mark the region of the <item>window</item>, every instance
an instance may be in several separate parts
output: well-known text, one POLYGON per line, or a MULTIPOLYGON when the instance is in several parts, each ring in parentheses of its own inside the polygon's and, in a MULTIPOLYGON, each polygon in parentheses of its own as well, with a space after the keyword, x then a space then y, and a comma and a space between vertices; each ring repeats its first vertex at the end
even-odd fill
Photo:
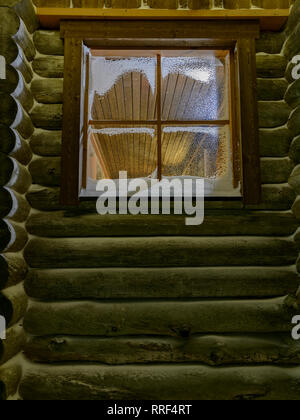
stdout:
POLYGON ((66 52, 62 177, 62 200, 64 204, 76 204, 80 197, 96 196, 96 185, 98 180, 103 178, 118 179, 120 171, 127 171, 128 178, 142 178, 146 180, 179 177, 205 178, 205 193, 207 198, 243 198, 245 203, 259 202, 260 184, 257 119, 255 57, 255 38, 258 34, 258 23, 218 22, 177 22, 141 22, 143 30, 139 30, 136 22, 122 22, 70 22, 62 24, 62 33, 65 38, 66 52))
POLYGON ((100 50, 92 49, 87 52, 88 80, 86 84, 87 105, 84 111, 88 118, 87 149, 87 170, 83 175, 83 184, 82 195, 95 195, 97 180, 106 178, 118 179, 120 171, 126 171, 129 178, 142 178, 146 180, 179 177, 206 178, 206 196, 229 197, 241 197, 240 179, 236 175, 239 168, 233 168, 233 153, 231 141, 230 78, 230 51, 221 49, 217 50, 100 50))

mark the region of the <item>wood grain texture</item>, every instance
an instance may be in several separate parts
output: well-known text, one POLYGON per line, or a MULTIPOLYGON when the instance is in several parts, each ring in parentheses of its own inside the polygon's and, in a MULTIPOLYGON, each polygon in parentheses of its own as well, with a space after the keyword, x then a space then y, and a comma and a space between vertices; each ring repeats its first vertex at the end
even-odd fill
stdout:
POLYGON ((193 39, 225 39, 230 40, 242 37, 259 37, 259 25, 257 21, 237 22, 239 21, 202 21, 201 25, 197 22, 181 21, 179 26, 177 20, 169 21, 160 20, 157 25, 150 21, 145 20, 129 21, 130 20, 119 21, 117 25, 112 21, 102 21, 100 26, 98 21, 84 22, 62 22, 61 27, 61 34, 63 37, 71 35, 79 39, 112 38, 122 38, 126 32, 126 38, 137 38, 141 37, 155 39, 155 38, 174 39, 178 38, 193 39))
POLYGON ((81 82, 82 60, 82 40, 68 37, 65 41, 65 68, 63 109, 65 110, 63 114, 62 162, 61 171, 62 179, 61 196, 61 200, 64 204, 71 205, 78 204, 79 184, 79 145, 81 122, 80 123, 81 107, 81 82))
POLYGON ((240 66, 240 84, 241 106, 242 149, 242 160, 243 182, 243 195, 245 204, 256 204, 260 202, 261 198, 261 178, 259 156, 258 131, 257 91, 255 52, 255 40, 243 38, 238 41, 238 51, 240 66))
POLYGON ((279 266, 293 264, 298 256, 296 246, 292 240, 275 238, 224 237, 218 238, 169 237, 154 238, 89 238, 80 240, 76 238, 52 239, 32 239, 25 249, 24 255, 27 262, 33 268, 81 268, 116 267, 186 267, 221 266, 279 266))
POLYGON ((203 225, 196 226, 185 226, 185 216, 149 215, 109 215, 101 216, 97 214, 83 214, 79 217, 71 212, 58 212, 40 213, 32 215, 27 222, 26 228, 30 234, 42 237, 56 237, 60 238, 75 237, 118 237, 155 236, 224 236, 228 235, 273 236, 288 236, 294 234, 299 224, 291 212, 274 212, 236 211, 232 210, 226 214, 225 211, 207 211, 203 225))
MULTIPOLYGON (((222 9, 218 8, 210 10, 208 7, 193 7, 194 10, 168 8, 169 10, 165 7, 157 9, 149 9, 129 8, 127 0, 123 9, 121 4, 115 2, 116 8, 111 9, 109 4, 107 9, 101 8, 67 8, 62 10, 55 8, 39 8, 38 13, 42 26, 55 29, 59 28, 60 21, 65 19, 72 20, 87 20, 96 19, 103 20, 107 19, 130 20, 136 20, 140 19, 151 20, 163 19, 166 20, 195 20, 199 19, 206 20, 244 20, 248 21, 255 20, 260 21, 260 25, 263 30, 277 31, 283 27, 287 19, 289 13, 288 9, 269 9, 265 10, 260 8, 249 9, 249 7, 244 9, 236 7, 229 9, 222 9)), ((132 5, 137 6, 137 2, 135 0, 132 5)))
POLYGON ((299 400, 299 380, 300 372, 298 367, 283 368, 269 367, 233 367, 217 369, 194 364, 187 366, 172 366, 162 365, 111 367, 101 365, 65 366, 58 366, 30 365, 31 369, 27 370, 20 389, 21 396, 26 400, 151 400, 251 400, 299 400))
POLYGON ((0 256, 0 289, 8 288, 17 284, 23 281, 26 276, 28 271, 28 267, 23 258, 18 254, 8 254, 0 256))
MULTIPOLYGON (((82 201, 78 207, 63 206, 59 201, 60 192, 60 188, 49 188, 38 185, 35 185, 31 187, 26 196, 31 206, 35 209, 43 211, 72 210, 73 214, 91 213, 95 213, 95 201, 82 201)), ((258 205, 250 205, 245 207, 253 210, 290 210, 296 196, 294 189, 287 183, 283 184, 266 184, 262 185, 262 202, 258 205)), ((241 200, 233 201, 207 201, 205 204, 206 211, 208 209, 231 210, 244 208, 241 200)))
POLYGON ((231 333, 256 333, 289 332, 292 318, 298 310, 288 308, 284 304, 284 299, 268 299, 266 300, 227 300, 187 301, 183 300, 171 301, 136 301, 126 302, 86 301, 62 303, 43 303, 33 302, 27 312, 24 322, 25 329, 29 334, 38 336, 59 335, 102 336, 149 335, 187 337, 195 334, 218 333, 222 334, 231 333))
POLYGON ((60 269, 30 270, 25 282, 25 289, 28 295, 34 299, 53 301, 81 299, 105 299, 109 300, 120 299, 168 299, 223 298, 248 298, 253 297, 260 298, 280 296, 294 293, 298 288, 299 276, 294 267, 245 267, 175 268, 144 268, 72 269, 60 269))
POLYGON ((94 362, 112 365, 155 363, 199 363, 211 366, 242 365, 246 363, 250 365, 270 364, 275 365, 300 364, 300 347, 299 342, 295 342, 288 334, 257 334, 252 336, 242 335, 203 335, 186 338, 156 337, 116 337, 112 338, 92 337, 55 336, 47 337, 35 337, 30 339, 25 349, 25 353, 29 360, 39 363, 68 362, 94 362))

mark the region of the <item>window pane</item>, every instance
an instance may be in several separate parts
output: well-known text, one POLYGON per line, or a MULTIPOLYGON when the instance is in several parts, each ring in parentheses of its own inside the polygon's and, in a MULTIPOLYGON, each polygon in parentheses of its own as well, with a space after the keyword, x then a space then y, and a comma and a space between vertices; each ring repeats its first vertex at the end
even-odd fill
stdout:
POLYGON ((119 171, 127 171, 128 178, 139 178, 156 177, 157 159, 157 144, 156 129, 150 126, 148 127, 118 126, 116 127, 104 127, 97 129, 91 129, 89 138, 88 161, 88 177, 90 185, 101 179, 119 179, 119 171))
POLYGON ((164 177, 197 177, 206 179, 206 196, 241 196, 240 189, 240 185, 236 190, 233 186, 233 174, 231 156, 231 150, 230 131, 229 126, 222 127, 164 126, 162 140, 162 172, 164 177))
POLYGON ((91 96, 90 100, 91 106, 91 116, 93 120, 99 120, 104 121, 108 120, 117 121, 148 120, 153 121, 156 117, 156 83, 157 57, 150 53, 148 57, 146 51, 142 52, 143 56, 137 56, 139 52, 127 51, 120 52, 116 51, 112 53, 107 52, 104 56, 93 57, 91 67, 91 96))
POLYGON ((228 75, 229 51, 185 51, 179 52, 170 51, 168 52, 163 52, 162 61, 162 119, 166 121, 178 120, 185 121, 228 120, 229 116, 229 92, 228 75))

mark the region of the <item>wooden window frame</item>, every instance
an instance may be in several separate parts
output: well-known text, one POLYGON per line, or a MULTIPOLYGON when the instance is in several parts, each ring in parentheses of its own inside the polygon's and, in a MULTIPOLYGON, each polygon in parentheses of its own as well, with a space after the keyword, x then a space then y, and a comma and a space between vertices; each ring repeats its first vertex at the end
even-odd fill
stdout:
POLYGON ((231 106, 231 130, 232 134, 234 167, 241 171, 242 193, 244 204, 256 204, 260 202, 261 196, 261 184, 259 146, 258 113, 256 86, 256 60, 255 39, 259 37, 259 21, 238 21, 234 20, 214 21, 147 21, 143 20, 133 21, 125 20, 121 21, 107 20, 105 21, 67 21, 61 23, 61 35, 65 42, 64 96, 62 162, 61 201, 62 205, 78 205, 80 200, 81 178, 82 174, 83 156, 86 152, 84 138, 88 122, 82 112, 86 99, 84 92, 86 80, 85 73, 87 65, 84 61, 84 48, 109 48, 128 49, 132 48, 141 49, 148 48, 171 49, 225 49, 231 51, 231 88, 230 92, 231 106))

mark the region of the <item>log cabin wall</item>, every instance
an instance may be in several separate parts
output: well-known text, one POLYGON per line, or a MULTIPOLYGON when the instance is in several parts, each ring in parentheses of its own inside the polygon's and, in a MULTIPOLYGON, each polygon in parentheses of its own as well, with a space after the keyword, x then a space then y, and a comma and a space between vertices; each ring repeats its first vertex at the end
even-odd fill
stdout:
MULTIPOLYGON (((23 317, 26 298, 21 287, 24 276, 29 303, 24 325, 27 335, 25 357, 15 356, 23 346, 23 330, 18 327, 9 329, 8 340, 1 342, 4 365, 0 368, 1 398, 14 396, 21 375, 20 397, 26 400, 42 399, 300 399, 300 344, 291 339, 291 318, 298 313, 297 292, 299 284, 297 234, 300 216, 299 183, 299 83, 291 78, 291 58, 299 52, 300 1, 296 0, 287 29, 279 33, 263 33, 257 44, 257 58, 263 203, 245 209, 238 203, 209 203, 205 223, 199 227, 185 227, 183 219, 177 216, 96 216, 95 203, 82 202, 78 208, 63 208, 59 202, 64 46, 58 31, 38 30, 32 20, 28 30, 32 54, 22 61, 31 76, 22 70, 29 97, 34 96, 34 106, 23 104, 24 120, 34 122, 34 133, 22 133, 20 152, 17 156, 14 147, 2 151, 0 174, 9 167, 11 151, 19 167, 19 181, 27 185, 15 189, 13 202, 6 188, 1 188, 1 216, 11 218, 20 239, 2 258, 1 275, 2 301, 19 310, 11 325, 23 317), (19 210, 12 214, 9 202, 18 203, 19 210), (30 241, 22 253, 28 236, 30 241)), ((42 0, 36 3, 45 6, 69 6, 69 1, 42 0)), ((73 1, 73 6, 102 7, 102 1, 80 2, 73 1)), ((250 2, 225 2, 224 7, 250 7, 250 2)), ((274 1, 252 1, 254 6, 274 7, 274 1)), ((189 1, 197 8, 209 7, 209 1, 189 1)), ((139 7, 139 1, 126 1, 126 7, 139 7)), ((109 1, 111 7, 122 7, 121 1, 109 1)), ((158 7, 165 2, 149 2, 150 7, 158 7)), ((177 1, 168 1, 168 8, 177 7, 177 1)), ((277 7, 287 7, 286 1, 279 1, 277 7)), ((18 14, 21 5, 30 1, 16 2, 18 14)), ((4 129, 11 124, 4 120, 4 129)), ((8 185, 5 177, 1 185, 8 185)))
POLYGON ((30 0, 12 1, 1 0, 0 5, 0 18, 1 22, 0 33, 0 53, 4 67, 0 83, 0 212, 1 219, 0 236, 0 315, 4 316, 7 325, 6 340, 0 340, 0 400, 14 397, 17 391, 19 382, 22 372, 22 365, 19 354, 25 342, 25 337, 22 322, 27 306, 27 297, 24 291, 23 282, 27 272, 27 266, 23 257, 23 250, 28 238, 25 223, 30 211, 30 207, 26 199, 25 194, 31 184, 31 177, 27 167, 32 158, 32 154, 28 141, 34 130, 29 113, 34 104, 34 99, 29 87, 33 77, 31 65, 36 53, 31 34, 38 28, 38 22, 33 5, 30 0))

